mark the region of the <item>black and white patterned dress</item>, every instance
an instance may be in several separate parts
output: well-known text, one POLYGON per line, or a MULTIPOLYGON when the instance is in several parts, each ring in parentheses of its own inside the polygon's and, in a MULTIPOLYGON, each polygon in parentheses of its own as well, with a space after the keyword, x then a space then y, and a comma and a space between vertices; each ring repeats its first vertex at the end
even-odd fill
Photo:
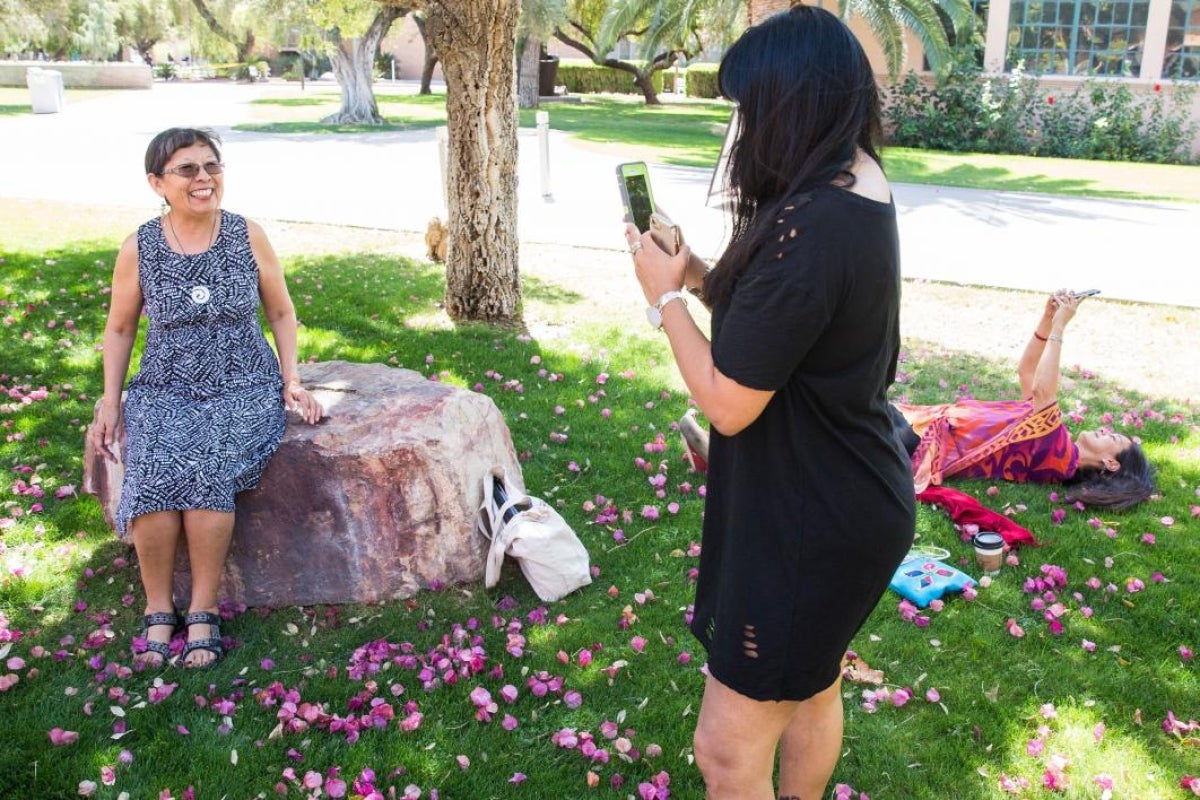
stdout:
POLYGON ((256 486, 268 460, 278 446, 286 426, 279 361, 265 338, 259 320, 258 266, 252 252, 245 218, 222 210, 218 234, 207 252, 188 257, 169 248, 161 219, 153 219, 139 227, 137 234, 139 280, 149 321, 140 369, 130 382, 123 410, 127 444, 124 482, 116 516, 119 533, 125 534, 130 519, 155 511, 201 509, 233 512, 235 494, 256 486))

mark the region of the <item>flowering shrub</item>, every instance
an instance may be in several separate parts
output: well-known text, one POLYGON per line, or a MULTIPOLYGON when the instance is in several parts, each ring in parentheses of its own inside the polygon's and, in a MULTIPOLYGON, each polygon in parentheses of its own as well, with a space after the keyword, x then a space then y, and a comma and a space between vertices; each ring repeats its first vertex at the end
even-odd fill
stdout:
POLYGON ((933 87, 924 86, 913 71, 888 91, 886 115, 892 145, 958 152, 1001 153, 1052 157, 1184 164, 1193 162, 1190 146, 1200 127, 1188 114, 1195 88, 1186 82, 1175 85, 1169 98, 1158 83, 1149 96, 1136 96, 1127 83, 1114 80, 1089 80, 1070 93, 1058 94, 1041 89, 1036 78, 1025 73, 1022 63, 1005 76, 985 75, 970 52, 965 49, 933 87))

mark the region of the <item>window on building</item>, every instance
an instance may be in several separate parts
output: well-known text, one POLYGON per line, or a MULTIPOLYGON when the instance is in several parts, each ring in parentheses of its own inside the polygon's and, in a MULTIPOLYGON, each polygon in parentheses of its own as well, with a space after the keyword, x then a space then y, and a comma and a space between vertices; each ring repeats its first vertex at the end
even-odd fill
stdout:
POLYGON ((1200 80, 1200 0, 1175 0, 1172 5, 1163 66, 1163 76, 1168 78, 1194 80, 1200 80))
MULTIPOLYGON (((1136 77, 1140 68, 1141 52, 1150 0, 1013 0, 1010 15, 1010 44, 1006 59, 1006 69, 1010 70, 1023 60, 1026 71, 1033 74, 1098 75, 1136 77)), ((1200 0, 1180 0, 1193 5, 1200 0)))

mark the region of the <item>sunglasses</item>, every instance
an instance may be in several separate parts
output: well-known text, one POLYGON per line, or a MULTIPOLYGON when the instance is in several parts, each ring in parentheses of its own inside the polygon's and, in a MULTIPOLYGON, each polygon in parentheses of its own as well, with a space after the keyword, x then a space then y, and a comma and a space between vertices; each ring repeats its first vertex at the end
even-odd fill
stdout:
POLYGON ((224 169, 224 164, 220 162, 208 162, 202 165, 194 163, 185 163, 169 169, 164 169, 163 173, 171 173, 186 179, 192 179, 199 175, 202 168, 208 175, 217 175, 222 173, 224 169))

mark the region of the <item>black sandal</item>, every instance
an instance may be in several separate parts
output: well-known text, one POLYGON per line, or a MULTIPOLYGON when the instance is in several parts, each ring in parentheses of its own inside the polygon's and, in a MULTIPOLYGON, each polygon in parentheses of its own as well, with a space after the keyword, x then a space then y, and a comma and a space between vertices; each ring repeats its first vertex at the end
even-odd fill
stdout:
POLYGON ((160 626, 169 626, 172 630, 172 638, 180 627, 180 618, 176 612, 153 612, 143 617, 141 630, 137 636, 144 640, 144 646, 139 648, 136 642, 132 649, 135 657, 149 652, 157 654, 161 660, 156 664, 141 659, 140 663, 153 667, 161 666, 167 664, 170 659, 170 642, 161 642, 149 639, 149 628, 160 626))
POLYGON ((224 646, 220 627, 222 620, 218 614, 205 611, 189 612, 184 619, 183 625, 189 628, 194 624, 208 624, 210 629, 208 637, 194 640, 189 640, 185 646, 180 660, 186 668, 201 668, 215 665, 221 660, 224 654, 224 646), (206 650, 215 656, 213 660, 205 664, 191 665, 187 662, 188 655, 197 650, 206 650))

